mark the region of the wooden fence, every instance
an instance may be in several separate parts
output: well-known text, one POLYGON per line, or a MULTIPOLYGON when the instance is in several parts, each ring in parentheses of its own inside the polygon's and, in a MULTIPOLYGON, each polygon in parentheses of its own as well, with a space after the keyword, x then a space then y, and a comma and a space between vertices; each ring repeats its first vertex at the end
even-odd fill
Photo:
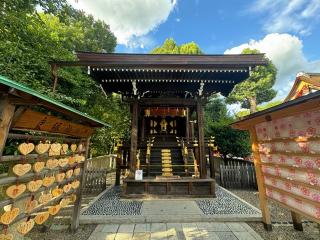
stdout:
POLYGON ((228 161, 227 163, 223 163, 223 161, 220 165, 220 178, 216 180, 218 180, 220 184, 220 185, 226 188, 241 189, 257 189, 256 175, 254 165, 253 163, 249 162, 228 161))
POLYGON ((87 163, 87 167, 85 175, 85 185, 83 188, 84 193, 95 193, 100 192, 106 189, 107 186, 112 184, 115 181, 111 180, 114 179, 114 174, 116 166, 115 159, 115 155, 104 155, 106 156, 101 156, 93 158, 88 159, 87 163))

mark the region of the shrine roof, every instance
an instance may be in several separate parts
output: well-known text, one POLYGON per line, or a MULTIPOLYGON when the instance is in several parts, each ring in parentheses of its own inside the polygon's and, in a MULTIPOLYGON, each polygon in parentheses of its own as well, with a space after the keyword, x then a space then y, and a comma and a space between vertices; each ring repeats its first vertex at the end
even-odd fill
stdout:
POLYGON ((196 55, 174 54, 129 54, 107 53, 77 52, 78 61, 54 61, 50 63, 59 66, 84 66, 88 68, 88 72, 94 79, 100 83, 106 92, 117 92, 127 96, 139 94, 155 94, 165 92, 171 92, 175 94, 185 94, 188 92, 191 94, 196 94, 201 90, 205 94, 210 94, 214 92, 219 92, 225 96, 233 89, 234 85, 248 78, 250 70, 257 66, 267 64, 263 54, 241 54, 219 55, 196 55))

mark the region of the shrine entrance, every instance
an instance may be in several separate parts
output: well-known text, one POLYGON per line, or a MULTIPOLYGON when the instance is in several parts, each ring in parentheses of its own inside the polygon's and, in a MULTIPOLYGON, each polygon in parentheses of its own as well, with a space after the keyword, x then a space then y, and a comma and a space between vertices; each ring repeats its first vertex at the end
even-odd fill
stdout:
POLYGON ((186 127, 188 123, 186 121, 186 114, 187 110, 183 108, 173 107, 166 107, 168 108, 160 107, 155 107, 153 108, 148 108, 144 109, 144 114, 141 125, 146 127, 141 132, 142 136, 142 140, 146 136, 169 135, 173 135, 179 137, 186 137, 186 127))
POLYGON ((119 139, 116 147, 117 159, 117 176, 116 185, 120 185, 120 175, 125 176, 122 186, 122 197, 177 197, 181 196, 198 197, 215 197, 215 183, 213 153, 216 149, 212 138, 204 136, 204 107, 210 95, 216 93, 226 96, 232 91, 234 85, 249 77, 250 71, 253 67, 266 64, 263 54, 225 55, 196 55, 110 54, 78 52, 77 56, 79 60, 74 62, 52 62, 52 69, 53 83, 57 81, 56 72, 59 66, 87 66, 88 74, 96 80, 107 94, 116 93, 121 94, 123 101, 130 105, 131 117, 130 141, 124 141, 119 139), (210 175, 206 173, 209 165, 210 169, 210 175))

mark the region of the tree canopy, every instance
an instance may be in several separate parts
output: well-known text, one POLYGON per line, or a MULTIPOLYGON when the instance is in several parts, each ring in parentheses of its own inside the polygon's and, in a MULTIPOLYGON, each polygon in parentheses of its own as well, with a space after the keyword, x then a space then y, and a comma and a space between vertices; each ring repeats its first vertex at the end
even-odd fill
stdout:
POLYGON ((58 84, 56 93, 50 92, 52 87, 49 60, 75 60, 74 51, 114 52, 117 40, 107 24, 71 7, 66 0, 5 0, 1 3, 0 20, 0 74, 30 87, 100 119, 112 125, 112 129, 101 129, 93 138, 92 151, 97 154, 106 154, 112 146, 112 139, 127 136, 129 117, 128 107, 122 103, 118 95, 105 96, 98 84, 86 74, 86 69, 76 68, 60 68, 58 72, 58 84))
MULTIPOLYGON (((229 95, 227 99, 227 103, 241 103, 241 106, 244 108, 250 109, 250 113, 257 112, 257 105, 272 100, 276 96, 277 92, 272 88, 275 83, 276 78, 277 70, 273 63, 268 59, 266 58, 267 62, 267 66, 257 66, 251 73, 250 77, 244 81, 236 85, 233 90, 229 95)), ((248 48, 243 50, 242 54, 248 54, 259 53, 259 50, 253 50, 248 48)))
POLYGON ((249 136, 248 132, 234 129, 230 128, 230 124, 236 119, 228 113, 227 106, 223 98, 215 95, 210 98, 208 103, 205 108, 205 132, 206 136, 214 136, 216 145, 221 156, 225 159, 232 157, 240 157, 244 158, 249 156, 251 152, 251 148, 249 144, 249 136))
POLYGON ((183 44, 179 46, 174 40, 173 38, 169 38, 165 40, 162 46, 157 47, 150 52, 153 54, 203 54, 203 53, 199 46, 194 42, 193 41, 188 43, 183 44))

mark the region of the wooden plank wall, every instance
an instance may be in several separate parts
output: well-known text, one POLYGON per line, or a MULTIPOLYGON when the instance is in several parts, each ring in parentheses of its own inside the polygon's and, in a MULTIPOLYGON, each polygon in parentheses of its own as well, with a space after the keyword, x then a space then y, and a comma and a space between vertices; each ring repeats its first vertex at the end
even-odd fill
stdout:
POLYGON ((257 186, 255 170, 253 163, 247 162, 241 162, 243 163, 230 161, 225 164, 221 164, 220 167, 220 178, 216 180, 220 181, 220 185, 226 188, 239 189, 257 189, 257 186))

